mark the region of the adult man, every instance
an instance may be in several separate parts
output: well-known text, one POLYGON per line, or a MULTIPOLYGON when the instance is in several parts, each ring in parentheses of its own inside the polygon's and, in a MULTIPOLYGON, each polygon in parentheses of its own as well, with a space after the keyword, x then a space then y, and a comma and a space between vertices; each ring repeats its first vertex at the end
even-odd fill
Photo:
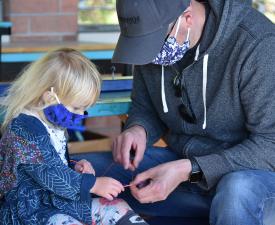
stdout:
MULTIPOLYGON (((135 65, 132 105, 123 133, 116 138, 113 145, 113 156, 115 161, 138 174, 132 183, 131 190, 134 197, 141 203, 155 203, 142 206, 150 213, 157 214, 162 206, 167 206, 159 214, 166 215, 189 216, 210 214, 210 223, 226 225, 262 224, 272 220, 272 207, 275 201, 275 118, 275 30, 273 24, 251 7, 251 1, 231 0, 209 0, 203 1, 189 0, 141 0, 137 1, 117 0, 117 9, 121 30, 121 34, 113 58, 114 62, 135 65), (149 148, 159 137, 164 137, 168 145, 167 149, 149 148), (134 160, 130 156, 131 148, 134 153, 134 160), (146 187, 139 187, 147 180, 146 187)), ((116 166, 107 174, 129 183, 130 174, 116 166)), ((99 164, 103 160, 96 157, 92 161, 96 169, 104 169, 109 162, 106 155, 104 166, 99 164)))

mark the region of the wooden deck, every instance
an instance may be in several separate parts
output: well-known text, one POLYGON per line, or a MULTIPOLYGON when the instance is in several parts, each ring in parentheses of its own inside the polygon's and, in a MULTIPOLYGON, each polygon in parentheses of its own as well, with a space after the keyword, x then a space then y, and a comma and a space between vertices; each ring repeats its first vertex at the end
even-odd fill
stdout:
POLYGON ((98 60, 103 59, 111 59, 112 57, 115 46, 115 44, 96 43, 66 42, 59 42, 55 43, 10 43, 2 45, 2 62, 31 62, 36 60, 48 51, 56 49, 62 47, 69 47, 80 51, 88 58, 92 60, 94 59, 98 60))

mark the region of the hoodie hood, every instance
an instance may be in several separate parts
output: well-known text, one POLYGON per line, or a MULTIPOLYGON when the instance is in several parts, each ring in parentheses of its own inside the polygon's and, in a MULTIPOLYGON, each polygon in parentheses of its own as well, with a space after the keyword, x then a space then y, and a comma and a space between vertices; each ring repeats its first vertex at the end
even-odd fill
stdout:
MULTIPOLYGON (((224 1, 218 0, 208 0, 208 4, 206 4, 206 19, 204 29, 199 44, 196 48, 196 53, 194 59, 195 62, 201 57, 203 57, 203 76, 202 93, 204 113, 204 118, 202 128, 205 129, 207 124, 207 112, 206 114, 207 107, 206 98, 207 92, 208 57, 211 57, 211 54, 215 54, 215 49, 217 46, 222 47, 218 44, 222 42, 227 38, 230 37, 236 26, 241 22, 243 18, 246 14, 252 3, 250 0, 243 1, 237 0, 228 0, 224 1), (243 7, 245 5, 248 7, 243 7), (242 4, 242 7, 239 5, 242 4)), ((164 89, 164 76, 165 70, 162 66, 161 92, 163 108, 164 113, 168 112, 167 102, 164 89)), ((226 48, 226 46, 223 47, 226 48)))
POLYGON ((204 53, 205 51, 209 52, 215 49, 220 42, 225 39, 231 36, 232 33, 236 27, 243 19, 243 18, 247 13, 252 4, 252 0, 208 0, 208 17, 205 26, 200 43, 200 53, 204 53), (243 6, 246 5, 246 7, 243 6))

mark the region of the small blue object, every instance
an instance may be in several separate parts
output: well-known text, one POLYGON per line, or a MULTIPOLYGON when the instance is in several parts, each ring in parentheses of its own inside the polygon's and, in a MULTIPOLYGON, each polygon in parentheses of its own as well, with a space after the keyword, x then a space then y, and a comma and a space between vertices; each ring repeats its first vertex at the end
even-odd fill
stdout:
POLYGON ((105 92, 112 91, 123 91, 132 90, 133 80, 134 79, 116 79, 112 80, 103 80, 102 84, 101 91, 105 92))
MULTIPOLYGON (((31 62, 35 61, 40 58, 46 53, 44 52, 26 52, 22 53, 2 53, 2 62, 10 63, 13 62, 31 62)), ((83 54, 89 59, 94 60, 98 60, 111 59, 113 54, 113 50, 100 50, 98 51, 82 51, 83 54)))
MULTIPOLYGON (((101 92, 99 99, 96 103, 96 104, 87 109, 87 110, 89 117, 97 117, 108 116, 123 115, 128 113, 131 103, 130 94, 132 93, 129 91, 110 91, 106 92, 101 92)), ((9 83, 0 83, 0 97, 5 95, 7 90, 10 85, 9 83)), ((86 127, 79 127, 79 131, 84 131, 86 127)), ((1 115, 0 113, 0 122, 3 121, 3 114, 1 115)))
POLYGON ((0 24, 0 28, 11 28, 12 27, 12 23, 7 21, 1 21, 0 24))

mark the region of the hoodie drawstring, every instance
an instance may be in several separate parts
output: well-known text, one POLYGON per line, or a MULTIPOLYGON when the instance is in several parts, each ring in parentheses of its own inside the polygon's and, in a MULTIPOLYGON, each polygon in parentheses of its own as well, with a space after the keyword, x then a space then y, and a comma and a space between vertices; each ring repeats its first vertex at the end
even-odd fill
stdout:
POLYGON ((203 84, 202 88, 203 98, 204 114, 204 121, 202 127, 202 129, 206 129, 207 123, 206 124, 207 119, 206 110, 206 95, 207 79, 207 73, 208 63, 208 59, 209 55, 207 54, 206 54, 203 59, 203 84))
POLYGON ((163 108, 163 112, 166 113, 168 112, 168 108, 167 105, 165 92, 164 81, 164 66, 162 66, 162 70, 161 83, 161 93, 163 108))
POLYGON ((200 46, 199 44, 196 49, 194 61, 197 61, 199 56, 199 52, 200 46))
MULTIPOLYGON (((202 127, 202 129, 206 129, 207 125, 207 112, 206 105, 207 107, 206 98, 207 78, 208 68, 208 60, 209 56, 210 55, 206 54, 203 59, 203 80, 202 91, 203 99, 204 115, 204 119, 202 127)), ((168 113, 168 109, 165 92, 164 81, 164 66, 162 66, 161 86, 161 95, 162 99, 163 111, 164 113, 168 113)), ((198 49, 197 51, 199 51, 198 49)), ((199 49, 199 46, 198 47, 199 49)))

